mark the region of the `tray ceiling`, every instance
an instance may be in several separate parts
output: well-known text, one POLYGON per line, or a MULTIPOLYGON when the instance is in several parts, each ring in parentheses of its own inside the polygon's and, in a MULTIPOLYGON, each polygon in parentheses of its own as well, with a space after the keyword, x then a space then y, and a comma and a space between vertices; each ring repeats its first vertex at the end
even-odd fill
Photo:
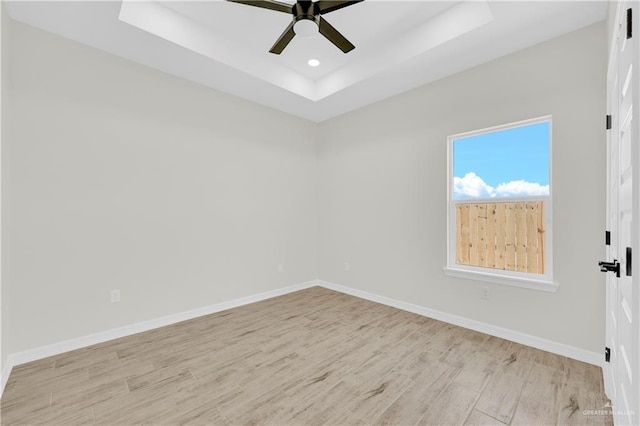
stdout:
POLYGON ((607 8, 606 2, 554 1, 386 1, 367 0, 324 16, 357 47, 345 55, 318 33, 309 37, 296 36, 280 56, 267 52, 291 19, 287 14, 224 1, 125 1, 90 1, 26 1, 6 2, 9 15, 14 19, 174 75, 314 121, 322 121, 410 89, 605 19, 607 8), (308 66, 308 59, 320 60, 319 67, 308 66))

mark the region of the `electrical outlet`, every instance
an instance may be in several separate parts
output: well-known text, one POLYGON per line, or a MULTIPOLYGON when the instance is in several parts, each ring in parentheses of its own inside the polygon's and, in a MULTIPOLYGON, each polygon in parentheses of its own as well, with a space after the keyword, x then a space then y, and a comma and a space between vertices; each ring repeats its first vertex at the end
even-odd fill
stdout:
POLYGON ((346 270, 347 272, 350 271, 350 264, 349 262, 345 262, 344 265, 345 272, 346 270))
POLYGON ((280 263, 281 264, 278 264, 277 268, 278 272, 283 272, 284 270, 284 264, 280 263))
POLYGON ((482 287, 481 294, 481 298, 487 300, 489 300, 489 288, 487 287, 482 287))
POLYGON ((113 289, 115 290, 111 290, 111 301, 112 303, 116 303, 120 302, 121 299, 120 294, 120 290, 118 289, 113 289))

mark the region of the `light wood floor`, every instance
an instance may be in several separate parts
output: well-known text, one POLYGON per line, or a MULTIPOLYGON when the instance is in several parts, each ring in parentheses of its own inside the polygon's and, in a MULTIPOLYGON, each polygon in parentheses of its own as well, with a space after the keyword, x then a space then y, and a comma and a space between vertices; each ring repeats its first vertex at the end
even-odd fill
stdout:
POLYGON ((610 416, 584 414, 586 410, 600 410, 608 400, 604 396, 601 369, 594 366, 318 287, 14 367, 1 401, 2 424, 276 424, 400 424, 477 425, 612 424, 610 416))

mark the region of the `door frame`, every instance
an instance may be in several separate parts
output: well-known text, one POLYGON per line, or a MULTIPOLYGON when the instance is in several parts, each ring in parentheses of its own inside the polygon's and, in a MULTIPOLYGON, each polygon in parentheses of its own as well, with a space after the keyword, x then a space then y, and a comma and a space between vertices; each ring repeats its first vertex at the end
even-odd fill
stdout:
MULTIPOLYGON (((640 16, 640 4, 633 2, 632 11, 632 64, 635 71, 632 75, 633 82, 632 89, 632 100, 634 105, 631 129, 632 134, 631 163, 633 169, 632 182, 633 191, 632 206, 631 244, 636 260, 640 252, 640 108, 640 44, 637 40, 640 35, 638 24, 640 16)), ((629 401, 629 406, 633 413, 631 417, 633 424, 640 424, 640 329, 639 325, 640 315, 640 262, 636 261, 632 263, 632 300, 633 334, 635 338, 631 344, 632 364, 634 365, 632 381, 635 385, 629 401)), ((616 113, 618 108, 612 105, 612 100, 617 101, 617 94, 612 94, 612 77, 618 66, 617 37, 619 33, 622 38, 625 33, 619 24, 626 15, 627 2, 617 2, 613 31, 609 48, 607 67, 607 89, 606 100, 607 114, 616 113)), ((615 393, 616 385, 613 381, 612 366, 616 365, 617 360, 612 359, 613 363, 603 362, 603 371, 605 391, 607 395, 612 401, 614 420, 623 420, 625 416, 616 416, 615 408, 624 406, 617 400, 621 397, 615 393)), ((617 309, 618 300, 610 291, 610 281, 617 278, 607 277, 606 306, 606 345, 610 342, 612 334, 617 332, 611 321, 610 315, 611 309, 617 309)), ((606 195, 607 229, 610 225, 611 202, 610 197, 611 142, 612 136, 608 130, 606 155, 607 167, 607 191, 606 195)), ((611 255, 608 248, 607 256, 611 255)), ((617 254, 622 257, 622 252, 617 254)))

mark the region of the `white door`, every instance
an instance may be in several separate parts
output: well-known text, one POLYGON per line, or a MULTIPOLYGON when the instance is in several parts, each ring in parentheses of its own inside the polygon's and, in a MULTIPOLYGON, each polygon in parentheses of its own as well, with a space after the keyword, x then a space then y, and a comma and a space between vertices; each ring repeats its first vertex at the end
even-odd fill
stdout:
POLYGON ((610 232, 610 244, 607 249, 608 261, 619 261, 619 276, 614 272, 607 273, 607 347, 611 349, 610 364, 605 366, 608 379, 607 392, 612 401, 615 424, 640 424, 640 393, 639 389, 640 357, 638 352, 640 337, 638 325, 640 282, 638 261, 633 262, 633 255, 638 253, 638 244, 640 240, 640 231, 638 218, 640 193, 633 193, 638 191, 639 135, 639 122, 638 118, 640 86, 638 60, 640 53, 635 29, 627 25, 636 26, 639 6, 637 2, 620 2, 618 6, 616 35, 609 63, 607 91, 609 113, 612 117, 608 137, 607 225, 610 232))

